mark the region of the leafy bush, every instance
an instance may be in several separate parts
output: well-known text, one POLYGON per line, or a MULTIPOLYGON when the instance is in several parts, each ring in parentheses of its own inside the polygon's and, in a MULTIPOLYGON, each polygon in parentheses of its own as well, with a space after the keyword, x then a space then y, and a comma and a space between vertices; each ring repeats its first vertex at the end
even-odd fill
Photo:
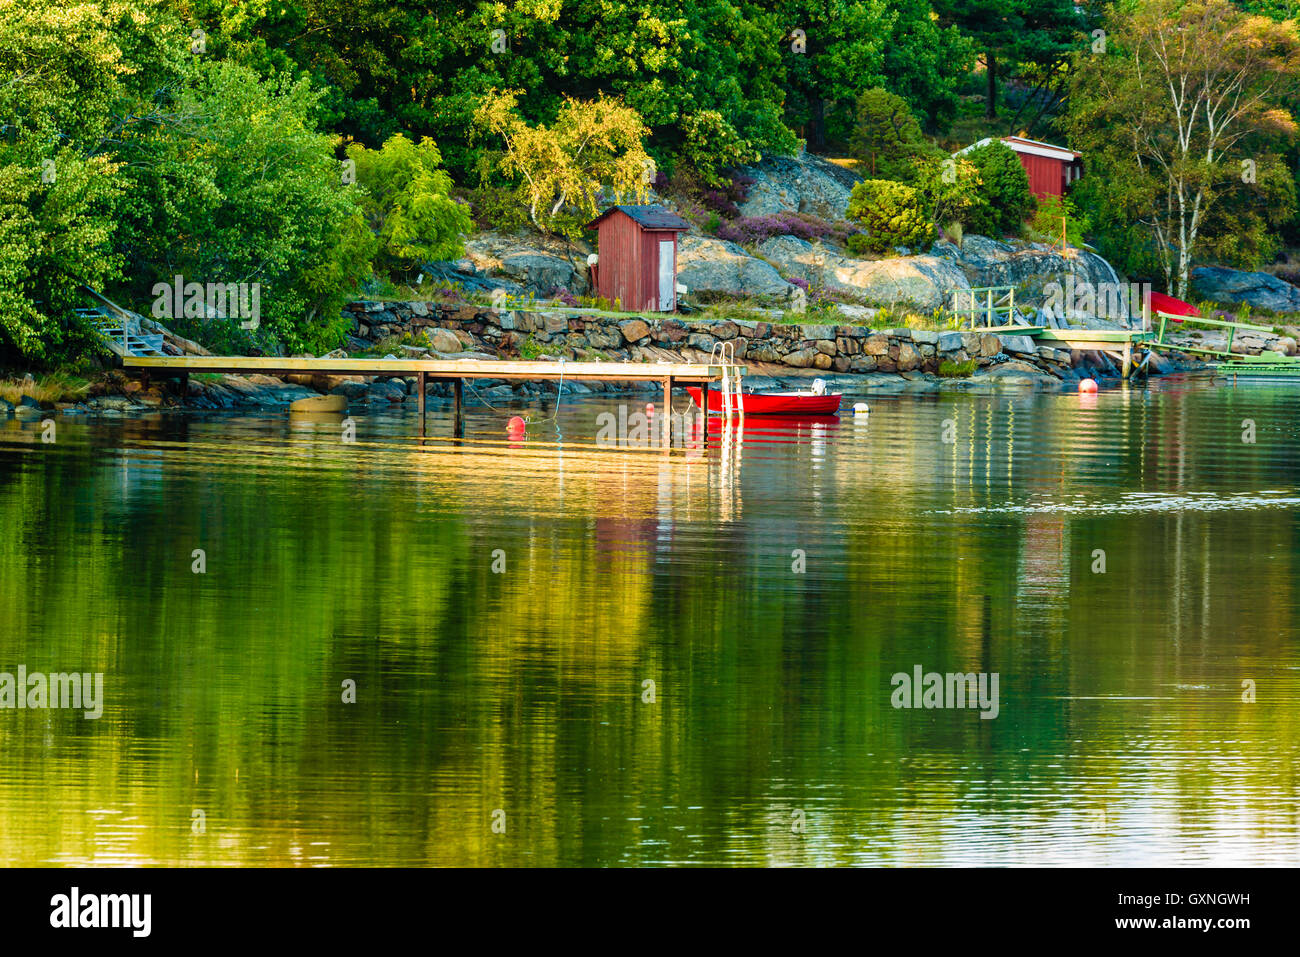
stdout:
POLYGON ((905 246, 913 250, 926 251, 933 245, 936 237, 936 230, 923 205, 921 194, 915 189, 904 184, 886 180, 865 180, 856 184, 851 194, 848 209, 850 219, 860 224, 864 232, 848 237, 849 250, 859 255, 863 252, 884 253, 896 246, 905 246))
POLYGON ((963 155, 978 171, 986 203, 975 206, 969 213, 971 221, 967 224, 972 231, 991 236, 1019 233, 1025 220, 1032 215, 1036 207, 1035 197, 1030 190, 1028 175, 1015 152, 1001 141, 994 141, 969 151, 963 155))
POLYGON ((1069 198, 1050 196, 1038 198, 1036 211, 1030 224, 1030 228, 1037 238, 1050 243, 1058 241, 1061 236, 1062 219, 1066 220, 1066 240, 1076 247, 1082 245, 1089 226, 1088 218, 1080 212, 1069 198))
POLYGON ((934 222, 945 227, 954 224, 964 228, 983 215, 988 202, 979 172, 975 165, 964 157, 936 157, 917 163, 911 184, 921 196, 923 204, 934 222))

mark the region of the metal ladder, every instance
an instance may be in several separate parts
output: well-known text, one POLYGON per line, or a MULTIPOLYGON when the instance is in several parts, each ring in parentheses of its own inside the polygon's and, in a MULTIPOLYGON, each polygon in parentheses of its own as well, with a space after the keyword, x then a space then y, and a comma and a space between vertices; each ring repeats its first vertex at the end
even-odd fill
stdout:
MULTIPOLYGON (((722 369, 721 390, 724 419, 730 419, 735 409, 743 418, 744 410, 742 387, 742 374, 735 365, 734 343, 728 340, 715 342, 710 354, 709 365, 718 364, 722 369)), ((703 413, 707 416, 708 410, 704 408, 703 413)))

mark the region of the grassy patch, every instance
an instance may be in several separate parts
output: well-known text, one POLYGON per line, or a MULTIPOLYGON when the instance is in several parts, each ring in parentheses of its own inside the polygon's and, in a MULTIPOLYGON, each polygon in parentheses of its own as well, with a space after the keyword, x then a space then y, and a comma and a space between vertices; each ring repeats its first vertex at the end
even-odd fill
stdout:
POLYGON ((972 359, 962 361, 944 360, 940 365, 937 375, 947 378, 961 378, 970 377, 974 372, 977 366, 976 360, 972 359))
POLYGON ((90 381, 69 374, 56 372, 36 377, 33 381, 12 378, 0 380, 0 397, 16 405, 24 395, 42 402, 74 402, 84 398, 90 387, 90 381))
POLYGON ((564 346, 553 343, 542 343, 529 336, 519 343, 518 349, 520 358, 527 360, 536 360, 544 356, 557 356, 565 353, 564 346))
POLYGON ((389 354, 401 356, 401 347, 405 345, 426 348, 433 348, 426 332, 421 332, 417 337, 408 333, 400 336, 392 335, 380 340, 368 349, 352 354, 358 358, 381 358, 389 354))

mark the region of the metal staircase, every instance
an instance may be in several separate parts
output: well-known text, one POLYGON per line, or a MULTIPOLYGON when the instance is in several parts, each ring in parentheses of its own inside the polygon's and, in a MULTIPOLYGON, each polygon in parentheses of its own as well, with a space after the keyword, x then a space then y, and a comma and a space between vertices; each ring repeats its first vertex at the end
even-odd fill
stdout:
POLYGON ((82 287, 82 291, 99 302, 93 306, 76 308, 74 313, 88 321, 91 326, 98 331, 108 349, 119 357, 163 356, 169 354, 164 349, 164 337, 163 333, 147 332, 146 328, 156 326, 137 314, 118 306, 89 287, 82 287))

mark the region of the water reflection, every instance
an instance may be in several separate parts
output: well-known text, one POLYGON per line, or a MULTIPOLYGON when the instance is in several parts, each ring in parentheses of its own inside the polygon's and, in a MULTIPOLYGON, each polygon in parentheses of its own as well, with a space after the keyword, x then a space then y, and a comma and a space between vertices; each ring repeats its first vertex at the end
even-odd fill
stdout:
POLYGON ((0 423, 0 670, 104 671, 107 701, 97 722, 59 710, 0 710, 0 859, 8 863, 543 864, 699 863, 792 864, 1295 864, 1300 846, 1297 827, 1297 427, 1286 390, 1228 390, 1181 385, 1150 393, 872 398, 870 416, 708 427, 708 441, 639 451, 600 449, 595 419, 626 398, 567 399, 552 427, 538 409, 523 441, 506 437, 503 416, 531 411, 523 402, 496 413, 473 404, 462 443, 437 405, 423 441, 413 413, 356 414, 357 443, 343 444, 337 423, 250 415, 59 421, 59 442, 43 446, 28 423, 0 423), (893 709, 889 676, 920 665, 940 672, 998 671, 1002 706, 992 722, 969 711, 893 709), (1257 443, 1242 443, 1242 419, 1255 420, 1257 443), (344 681, 356 682, 356 704, 342 703, 344 681), (192 571, 194 549, 206 552, 206 572, 192 571))

